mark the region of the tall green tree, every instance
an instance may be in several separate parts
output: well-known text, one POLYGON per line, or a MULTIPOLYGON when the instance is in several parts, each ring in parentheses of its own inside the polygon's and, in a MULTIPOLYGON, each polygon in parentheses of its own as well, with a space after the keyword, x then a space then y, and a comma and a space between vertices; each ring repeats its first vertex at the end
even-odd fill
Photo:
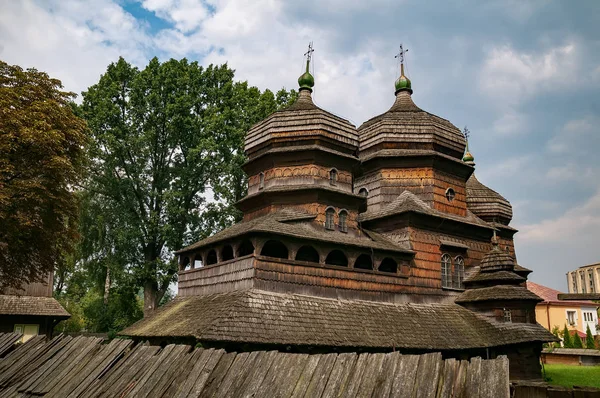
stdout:
POLYGON ((206 236, 240 218, 231 205, 245 194, 246 180, 240 166, 245 161, 242 147, 245 130, 280 107, 294 100, 296 93, 283 90, 275 95, 269 91, 262 92, 246 83, 234 83, 234 71, 226 65, 202 67, 198 63, 172 59, 163 63, 154 58, 140 71, 122 58, 109 66, 98 82, 83 93, 82 112, 91 130, 90 156, 92 161, 87 189, 90 195, 90 229, 96 229, 82 254, 87 259, 103 259, 102 264, 111 264, 132 275, 144 291, 144 314, 154 311, 176 277, 177 265, 172 252, 188 243, 206 236))
POLYGON ((77 237, 78 202, 74 190, 82 178, 85 158, 86 123, 74 114, 70 102, 75 94, 63 91, 61 82, 35 69, 24 70, 0 61, 0 289, 8 286, 17 288, 23 284, 44 279, 63 257, 73 252, 77 237))
POLYGON ((573 342, 568 328, 565 324, 563 331, 563 347, 566 348, 573 348, 573 342))
POLYGON ((586 329, 586 348, 591 349, 595 349, 595 345, 594 336, 593 336, 589 326, 589 324, 586 329))
POLYGON ((581 339, 578 333, 576 332, 573 336, 573 344, 572 342, 573 347, 571 348, 583 348, 583 344, 581 339))

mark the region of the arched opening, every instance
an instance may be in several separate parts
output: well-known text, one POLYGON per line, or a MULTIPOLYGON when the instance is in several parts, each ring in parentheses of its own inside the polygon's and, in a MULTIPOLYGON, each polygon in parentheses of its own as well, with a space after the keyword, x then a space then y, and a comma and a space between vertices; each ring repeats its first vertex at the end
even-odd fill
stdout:
POLYGON ((259 189, 263 189, 264 188, 265 176, 265 175, 262 171, 259 175, 259 189))
POLYGON ((206 264, 209 265, 216 264, 218 260, 216 251, 213 249, 211 249, 208 253, 206 257, 206 264))
POLYGON ((334 230, 335 226, 334 220, 335 210, 334 208, 330 207, 326 209, 326 213, 325 228, 329 230, 334 230))
POLYGON ((463 283, 465 270, 464 267, 464 260, 462 256, 457 256, 454 260, 454 287, 459 289, 463 289, 464 288, 463 283))
POLYGON ((194 264, 194 268, 200 268, 204 266, 202 259, 199 255, 198 257, 195 258, 194 264))
POLYGON ((225 245, 222 249, 221 253, 221 257, 222 261, 232 260, 234 258, 234 254, 233 249, 231 245, 225 245))
POLYGON ((365 188, 361 188, 358 193, 359 195, 364 197, 368 197, 368 190, 365 188))
POLYGON ((181 270, 187 270, 191 269, 191 266, 189 257, 184 257, 181 263, 181 270))
POLYGON ((348 265, 348 261, 346 256, 342 251, 338 250, 332 250, 328 255, 325 262, 329 265, 333 265, 347 267, 348 265))
POLYGON ((398 264, 397 263, 394 259, 388 257, 383 259, 380 265, 378 270, 382 272, 397 273, 398 268, 398 264))
POLYGON ((311 246, 305 245, 300 248, 297 253, 295 259, 298 261, 304 261, 308 262, 319 263, 320 256, 316 249, 315 249, 311 246))
POLYGON ((336 169, 334 168, 330 170, 329 175, 329 180, 331 185, 336 185, 338 177, 338 173, 336 169))
POLYGON ((373 263, 370 255, 365 254, 361 254, 356 260, 354 264, 354 268, 359 269, 372 270, 373 268, 373 263))
POLYGON ((243 241, 242 241, 238 248, 238 257, 249 255, 254 253, 254 247, 251 241, 247 239, 243 241))
POLYGON ((284 244, 279 241, 274 240, 270 240, 266 242, 261 251, 261 255, 270 257, 288 259, 288 249, 284 244))

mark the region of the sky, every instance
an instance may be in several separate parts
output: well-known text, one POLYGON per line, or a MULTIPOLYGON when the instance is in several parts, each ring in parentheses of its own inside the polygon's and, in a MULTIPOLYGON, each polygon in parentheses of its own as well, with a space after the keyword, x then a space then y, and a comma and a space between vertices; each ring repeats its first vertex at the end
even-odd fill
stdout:
POLYGON ((226 63, 236 71, 236 77, 262 89, 296 88, 308 42, 314 41, 315 102, 325 109, 349 119, 356 125, 390 108, 394 99, 394 81, 399 73, 395 57, 401 42, 408 50, 405 67, 414 87, 413 99, 418 106, 471 131, 470 148, 475 158, 478 179, 507 198, 513 204, 514 216, 511 225, 520 230, 515 237, 518 262, 534 271, 529 279, 566 292, 566 271, 600 261, 600 11, 597 1, 504 0, 500 1, 307 0, 301 1, 252 0, 0 0, 0 59, 7 63, 36 68, 62 80, 66 89, 80 93, 96 82, 109 64, 121 56, 142 69, 154 55, 161 60, 188 58, 206 65, 226 63))

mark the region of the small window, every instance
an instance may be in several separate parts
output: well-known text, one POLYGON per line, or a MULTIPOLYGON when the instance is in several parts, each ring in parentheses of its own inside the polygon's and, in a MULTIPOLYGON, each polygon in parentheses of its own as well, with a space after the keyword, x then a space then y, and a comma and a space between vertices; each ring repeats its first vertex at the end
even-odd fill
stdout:
POLYGON ((512 322, 512 314, 510 309, 505 309, 507 308, 503 309, 503 314, 504 322, 508 322, 508 323, 512 322))
POLYGON ((259 175, 259 189, 263 189, 264 187, 265 174, 262 171, 259 175))
POLYGON ((347 232, 347 218, 348 214, 347 211, 343 210, 341 211, 340 211, 338 216, 339 218, 339 230, 342 232, 347 232))
POLYGON ((576 273, 571 273, 572 283, 573 289, 573 293, 578 293, 577 282, 577 277, 576 273))
POLYGON ((580 271, 581 286, 582 292, 582 293, 586 293, 585 275, 583 271, 580 271))
POLYGON ((368 190, 365 188, 361 188, 358 193, 359 193, 359 195, 364 197, 368 197, 368 190))
POLYGON ((594 293, 595 291, 594 279, 593 270, 588 270, 588 274, 590 289, 590 293, 594 293))
POLYGON ((335 210, 332 208, 327 208, 326 213, 325 228, 329 230, 334 230, 335 226, 334 221, 335 210))
POLYGON ((452 286, 451 263, 451 257, 447 254, 443 254, 441 258, 441 271, 442 283, 442 287, 447 288, 453 287, 452 286))
POLYGON ((464 276, 464 260, 462 256, 458 256, 455 258, 454 267, 454 287, 458 289, 462 289, 464 288, 463 284, 464 276))
POLYGON ((576 323, 576 311, 567 311, 567 320, 570 326, 571 325, 575 325, 576 323))
POLYGON ((336 185, 338 176, 338 173, 336 169, 334 168, 335 169, 331 169, 329 173, 329 180, 331 185, 336 185))
POLYGON ((455 196, 455 192, 452 188, 448 188, 445 195, 448 201, 451 202, 454 200, 455 196))

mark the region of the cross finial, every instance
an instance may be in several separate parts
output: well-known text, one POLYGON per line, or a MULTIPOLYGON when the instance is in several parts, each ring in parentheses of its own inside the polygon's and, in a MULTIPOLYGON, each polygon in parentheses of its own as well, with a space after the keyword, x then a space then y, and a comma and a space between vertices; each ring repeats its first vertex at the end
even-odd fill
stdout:
POLYGON ((405 63, 404 62, 404 56, 408 51, 408 49, 404 49, 403 46, 403 44, 400 44, 399 51, 399 52, 395 57, 395 58, 399 58, 401 64, 405 63))
POLYGON ((470 136, 470 132, 466 125, 463 130, 463 135, 464 133, 465 138, 467 141, 467 143, 470 136))
POLYGON ((311 60, 312 54, 314 51, 313 46, 313 42, 311 41, 308 46, 308 51, 303 55, 307 57, 307 62, 308 64, 311 60))

